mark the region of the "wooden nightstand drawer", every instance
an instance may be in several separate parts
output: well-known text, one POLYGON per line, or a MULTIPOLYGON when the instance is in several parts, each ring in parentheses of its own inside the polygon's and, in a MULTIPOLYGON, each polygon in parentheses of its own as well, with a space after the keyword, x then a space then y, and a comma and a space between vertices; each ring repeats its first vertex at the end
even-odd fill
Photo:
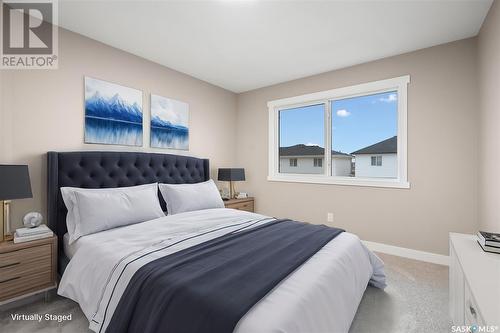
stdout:
POLYGON ((49 244, 42 245, 21 249, 10 252, 4 253, 0 253, 0 270, 5 267, 26 262, 30 262, 34 259, 37 259, 46 257, 50 257, 51 253, 51 245, 49 244))
POLYGON ((46 271, 43 271, 35 274, 23 275, 17 275, 8 279, 1 278, 0 283, 0 300, 8 299, 9 298, 14 297, 20 294, 26 293, 47 287, 49 287, 53 284, 52 281, 52 274, 49 266, 46 271))
POLYGON ((245 203, 240 203, 232 205, 231 206, 230 208, 241 210, 249 211, 252 212, 254 211, 254 207, 253 202, 243 202, 245 203))
POLYGON ((9 265, 0 267, 0 285, 1 287, 1 282, 6 280, 20 276, 25 276, 51 270, 51 260, 50 256, 39 258, 35 258, 31 260, 28 260, 17 263, 13 263, 9 265))
POLYGON ((233 199, 226 201, 225 202, 225 207, 228 208, 236 209, 241 210, 252 212, 254 212, 254 199, 252 198, 248 198, 244 199, 233 199))
POLYGON ((52 237, 23 243, 15 244, 11 241, 0 243, 0 304, 25 295, 51 288, 56 286, 56 269, 57 237, 52 237))

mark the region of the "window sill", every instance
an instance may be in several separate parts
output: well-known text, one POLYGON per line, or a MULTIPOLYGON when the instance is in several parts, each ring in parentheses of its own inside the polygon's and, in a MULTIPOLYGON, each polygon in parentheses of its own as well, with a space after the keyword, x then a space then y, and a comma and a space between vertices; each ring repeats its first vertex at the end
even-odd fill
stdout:
POLYGON ((350 186, 374 187, 389 188, 410 189, 410 183, 399 179, 383 179, 385 180, 378 179, 362 178, 340 177, 329 177, 321 175, 309 175, 289 174, 285 175, 281 174, 277 175, 268 176, 267 181, 286 182, 306 183, 315 184, 339 185, 350 186))

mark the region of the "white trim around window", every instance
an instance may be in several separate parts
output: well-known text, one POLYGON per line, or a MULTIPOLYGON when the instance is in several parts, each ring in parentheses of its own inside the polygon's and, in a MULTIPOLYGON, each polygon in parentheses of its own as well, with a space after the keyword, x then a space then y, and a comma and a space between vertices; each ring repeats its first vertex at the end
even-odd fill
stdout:
POLYGON ((268 102, 269 116, 269 158, 268 181, 274 181, 343 185, 400 188, 409 188, 407 169, 407 86, 410 81, 410 75, 399 77, 325 91, 276 100, 268 102), (328 173, 331 168, 331 154, 325 154, 325 174, 292 174, 279 172, 279 114, 280 110, 322 103, 326 105, 325 120, 325 152, 331 151, 331 132, 330 128, 331 118, 330 101, 335 100, 380 93, 388 92, 397 90, 398 96, 398 130, 397 139, 398 177, 393 179, 350 177, 331 176, 328 173))

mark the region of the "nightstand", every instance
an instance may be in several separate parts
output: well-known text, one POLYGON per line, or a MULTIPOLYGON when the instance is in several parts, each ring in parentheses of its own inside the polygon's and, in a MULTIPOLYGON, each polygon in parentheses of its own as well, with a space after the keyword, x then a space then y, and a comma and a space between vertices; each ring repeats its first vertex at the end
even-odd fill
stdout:
POLYGON ((56 287, 57 243, 57 236, 22 243, 14 244, 13 241, 5 241, 0 243, 0 305, 23 297, 32 295, 43 291, 47 291, 56 287))
POLYGON ((226 208, 229 208, 241 210, 252 212, 254 212, 254 200, 253 196, 248 198, 240 199, 232 199, 225 201, 224 202, 226 208))

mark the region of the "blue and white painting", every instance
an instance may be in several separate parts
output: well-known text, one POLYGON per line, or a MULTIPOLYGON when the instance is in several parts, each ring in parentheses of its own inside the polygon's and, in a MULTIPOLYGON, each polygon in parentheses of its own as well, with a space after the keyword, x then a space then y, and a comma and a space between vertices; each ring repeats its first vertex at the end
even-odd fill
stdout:
POLYGON ((85 143, 108 144, 136 146, 142 146, 143 142, 143 122, 142 99, 142 91, 135 89, 88 77, 85 77, 85 143))
POLYGON ((173 99, 151 94, 151 147, 158 148, 166 148, 182 150, 189 150, 189 104, 173 99))

